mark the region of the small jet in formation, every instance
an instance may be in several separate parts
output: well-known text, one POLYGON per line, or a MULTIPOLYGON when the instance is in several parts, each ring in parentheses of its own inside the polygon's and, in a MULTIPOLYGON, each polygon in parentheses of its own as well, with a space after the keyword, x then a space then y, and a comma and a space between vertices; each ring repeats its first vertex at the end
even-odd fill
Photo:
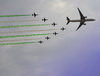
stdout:
POLYGON ((40 40, 40 41, 37 42, 41 44, 44 42, 40 40))
POLYGON ((62 27, 61 30, 63 31, 67 28, 62 27))
POLYGON ((55 32, 52 34, 56 35, 59 33, 55 32))
POLYGON ((53 26, 57 25, 54 21, 52 24, 53 26))
POLYGON ((80 16, 80 20, 70 20, 67 16, 67 20, 68 20, 67 24, 68 26, 69 22, 80 22, 80 23, 77 29, 76 28, 76 32, 82 25, 86 25, 87 24, 84 22, 88 21, 95 21, 95 19, 87 19, 87 16, 84 16, 81 12, 79 8, 77 8, 79 12, 80 16))
POLYGON ((48 40, 51 38, 47 36, 47 37, 44 38, 48 40))
POLYGON ((44 18, 41 20, 45 22, 45 21, 49 19, 44 18))
POLYGON ((39 15, 35 13, 31 15, 35 17, 39 15))

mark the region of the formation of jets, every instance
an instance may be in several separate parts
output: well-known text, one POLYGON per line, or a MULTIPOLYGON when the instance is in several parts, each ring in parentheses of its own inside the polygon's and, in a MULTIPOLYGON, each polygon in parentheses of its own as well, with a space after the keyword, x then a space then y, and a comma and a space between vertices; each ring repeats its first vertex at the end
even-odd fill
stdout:
MULTIPOLYGON (((71 22, 80 22, 80 23, 77 29, 76 28, 76 32, 82 25, 86 25, 85 21, 86 22, 91 21, 95 21, 95 19, 90 18, 90 19, 86 17, 88 16, 84 16, 80 10, 81 9, 77 8, 79 12, 80 16, 80 19, 72 20, 71 20, 67 17, 66 16, 67 21, 68 21, 66 25, 67 25, 71 22)), ((34 13, 34 14, 31 15, 35 17, 39 14, 34 13)), ((44 22, 48 20, 49 19, 43 18, 42 21, 44 21, 44 22)), ((53 26, 57 25, 54 21, 52 24, 53 26)), ((66 29, 65 28, 61 28, 62 31, 66 29)))
MULTIPOLYGON (((35 13, 33 13, 33 14, 31 15, 35 17, 39 15, 35 13)), ((42 21, 44 21, 44 22, 48 20, 49 19, 43 18, 42 21)), ((55 23, 52 25, 57 25, 55 23)))
MULTIPOLYGON (((34 13, 31 15, 35 17, 39 15, 35 13, 34 13)), ((44 22, 48 20, 49 19, 43 18, 42 21, 44 21, 44 22)), ((55 23, 54 25, 56 25, 55 23)))
POLYGON ((67 23, 68 26, 69 22, 80 22, 80 23, 77 29, 76 28, 76 32, 82 25, 86 25, 86 23, 84 22, 91 21, 95 21, 95 19, 87 19, 87 16, 84 16, 82 13, 79 8, 77 8, 79 12, 80 16, 80 20, 71 20, 67 17, 68 22, 67 23))
MULTIPOLYGON (((70 22, 80 22, 80 23, 77 29, 76 28, 76 32, 82 25, 86 25, 86 23, 84 22, 95 21, 95 19, 89 18, 86 17, 88 16, 84 16, 80 10, 81 9, 77 8, 80 16, 80 19, 72 20, 71 20, 67 17, 66 16, 67 21, 67 25, 66 23, 67 26, 70 22)), ((43 18, 42 21, 44 21, 44 22, 48 20, 49 19, 43 18)), ((54 22, 50 25, 56 26, 54 25, 56 25, 58 24, 54 22)), ((67 28, 62 27, 62 28, 59 29, 63 31, 67 28)), ((36 17, 38 14, 34 14, 36 13, 32 14, 32 16, 36 17)), ((47 36, 47 37, 44 38, 48 40, 51 38, 47 36)), ((59 33, 55 32, 52 34, 56 35, 59 33)), ((40 41, 37 42, 40 43, 40 44, 44 42, 40 40, 40 41)))

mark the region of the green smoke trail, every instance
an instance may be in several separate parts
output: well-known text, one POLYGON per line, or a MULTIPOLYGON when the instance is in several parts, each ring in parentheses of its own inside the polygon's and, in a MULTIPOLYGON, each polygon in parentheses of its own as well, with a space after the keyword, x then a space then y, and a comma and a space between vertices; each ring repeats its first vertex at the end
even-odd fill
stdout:
POLYGON ((18 25, 12 26, 14 25, 8 26, 0 26, 0 28, 12 28, 25 27, 29 27, 42 26, 47 26, 51 24, 36 24, 34 25, 18 25))
POLYGON ((0 38, 13 38, 20 37, 24 37, 35 36, 48 35, 53 34, 51 33, 45 33, 41 34, 35 34, 23 35, 18 35, 6 36, 0 36, 0 38))
POLYGON ((9 45, 13 45, 24 44, 30 44, 39 43, 37 42, 22 42, 18 43, 4 43, 0 44, 0 46, 9 45))
POLYGON ((33 16, 30 14, 24 14, 22 15, 0 15, 0 17, 15 17, 26 16, 33 16))

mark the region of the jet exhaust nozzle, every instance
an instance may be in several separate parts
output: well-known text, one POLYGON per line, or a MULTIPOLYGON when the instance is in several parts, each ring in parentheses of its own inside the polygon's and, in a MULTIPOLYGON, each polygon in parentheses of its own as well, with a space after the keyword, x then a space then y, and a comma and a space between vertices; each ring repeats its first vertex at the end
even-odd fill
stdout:
POLYGON ((67 21, 68 21, 66 25, 68 25, 70 22, 70 20, 67 16, 67 21))

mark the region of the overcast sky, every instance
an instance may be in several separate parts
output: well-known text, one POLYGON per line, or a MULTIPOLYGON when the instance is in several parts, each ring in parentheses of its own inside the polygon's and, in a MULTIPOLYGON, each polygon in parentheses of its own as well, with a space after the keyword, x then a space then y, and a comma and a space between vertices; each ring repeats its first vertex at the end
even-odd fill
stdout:
MULTIPOLYGON (((100 14, 100 1, 98 0, 49 0, 0 0, 0 15, 20 14, 31 14, 35 12, 39 14, 37 18, 35 18, 39 20, 36 24, 40 24, 44 23, 41 20, 44 17, 48 18, 48 20, 45 24, 51 24, 52 22, 56 22, 58 26, 54 27, 50 26, 46 27, 28 28, 31 29, 46 29, 44 28, 51 29, 59 29, 56 31, 60 34, 56 35, 58 36, 50 35, 51 39, 49 40, 41 39, 45 42, 42 44, 32 44, 18 45, 14 45, 0 46, 0 76, 100 76, 100 25, 99 27, 100 21, 99 22, 100 14), (85 23, 88 25, 84 26, 84 25, 77 31, 75 31, 79 24, 80 23, 71 23, 68 25, 66 25, 66 16, 67 16, 71 19, 79 19, 80 17, 78 12, 77 7, 79 7, 83 14, 87 16, 89 18, 94 18, 97 20, 94 22, 85 23), (63 31, 59 30, 62 26, 66 28, 66 30, 62 32, 63 31)), ((24 20, 35 19, 32 17, 19 17, 17 18, 0 18, 1 21, 8 20, 24 20)), ((35 22, 24 22, 22 23, 1 23, 0 26, 13 25, 34 24, 34 23, 35 22)), ((8 29, 0 29, 0 31, 10 31, 27 30, 27 28, 12 28, 8 29)))

